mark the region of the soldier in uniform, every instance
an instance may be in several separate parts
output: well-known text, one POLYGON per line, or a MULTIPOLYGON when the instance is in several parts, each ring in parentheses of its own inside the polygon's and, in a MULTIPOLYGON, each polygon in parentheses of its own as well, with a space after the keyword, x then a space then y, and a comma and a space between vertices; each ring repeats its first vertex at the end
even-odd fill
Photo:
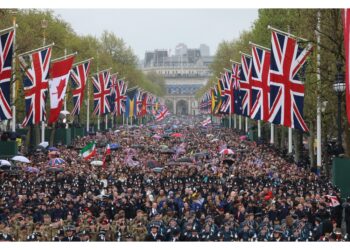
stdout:
POLYGON ((72 225, 65 228, 65 230, 66 236, 61 240, 64 241, 80 241, 80 238, 76 236, 75 235, 75 227, 72 225))
POLYGON ((152 223, 150 226, 151 229, 149 233, 146 235, 145 240, 146 241, 164 241, 164 237, 159 232, 159 225, 155 224, 157 223, 152 223))

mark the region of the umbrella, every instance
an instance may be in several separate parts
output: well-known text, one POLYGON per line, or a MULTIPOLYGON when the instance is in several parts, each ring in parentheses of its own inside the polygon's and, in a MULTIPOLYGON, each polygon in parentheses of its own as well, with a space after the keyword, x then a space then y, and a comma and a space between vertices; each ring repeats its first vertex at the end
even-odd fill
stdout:
POLYGON ((211 134, 207 134, 206 137, 213 137, 215 135, 211 134))
POLYGON ((102 166, 103 165, 103 161, 100 161, 97 160, 93 161, 89 164, 96 166, 102 166))
POLYGON ((154 135, 151 137, 158 140, 162 138, 162 137, 156 134, 157 135, 154 135))
POLYGON ((119 133, 121 131, 119 130, 115 130, 114 133, 119 133))
POLYGON ((9 161, 5 160, 0 160, 0 166, 11 166, 11 163, 9 161))
POLYGON ((110 149, 112 150, 116 150, 122 147, 120 146, 122 145, 115 143, 111 144, 110 145, 110 149))
POLYGON ((70 113, 70 112, 66 110, 62 110, 61 112, 60 110, 60 114, 65 115, 69 115, 70 113))
POLYGON ((182 135, 184 134, 178 133, 174 133, 170 136, 173 137, 179 138, 184 136, 182 135))
POLYGON ((53 158, 55 159, 51 159, 48 163, 48 165, 53 166, 55 166, 60 165, 65 163, 65 161, 61 158, 53 158))
POLYGON ((25 163, 30 163, 30 160, 27 158, 23 156, 13 156, 15 157, 11 158, 11 160, 25 163))
POLYGON ((233 164, 234 160, 230 158, 226 158, 228 159, 224 159, 223 162, 224 163, 228 164, 230 166, 233 164))
POLYGON ((153 168, 153 171, 159 173, 164 169, 160 167, 155 167, 157 168, 153 168))
POLYGON ((149 160, 151 161, 147 161, 146 165, 148 166, 146 167, 153 168, 160 168, 161 166, 162 165, 158 162, 154 160, 149 160))
POLYGON ((161 146, 160 144, 160 149, 168 149, 168 146, 164 144, 162 144, 161 146))
POLYGON ((165 150, 160 150, 160 153, 163 154, 174 154, 177 152, 175 150, 169 149, 163 149, 165 150))
POLYGON ((242 141, 247 139, 247 137, 248 136, 244 135, 239 137, 241 139, 239 140, 243 140, 242 141))
POLYGON ((25 168, 25 171, 31 173, 39 173, 40 171, 38 168, 34 167, 29 167, 25 168))
POLYGON ((184 157, 177 160, 179 162, 190 162, 194 161, 190 158, 188 157, 184 157))
POLYGON ((219 139, 215 138, 212 140, 210 141, 213 142, 219 141, 219 139))
POLYGON ((42 142, 37 146, 40 146, 44 148, 48 147, 49 143, 46 141, 42 142))
POLYGON ((59 151, 58 148, 54 147, 49 147, 48 150, 51 151, 59 151))
POLYGON ((224 149, 220 151, 220 154, 225 155, 230 154, 234 154, 234 151, 230 149, 224 149))

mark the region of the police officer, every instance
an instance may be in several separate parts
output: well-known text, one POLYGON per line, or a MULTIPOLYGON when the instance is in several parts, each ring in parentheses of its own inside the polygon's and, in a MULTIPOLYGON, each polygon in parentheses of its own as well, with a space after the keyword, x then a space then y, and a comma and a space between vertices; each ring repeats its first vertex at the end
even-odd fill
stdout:
POLYGON ((71 225, 66 228, 66 236, 61 240, 64 241, 80 241, 80 238, 76 236, 75 235, 75 227, 71 225))

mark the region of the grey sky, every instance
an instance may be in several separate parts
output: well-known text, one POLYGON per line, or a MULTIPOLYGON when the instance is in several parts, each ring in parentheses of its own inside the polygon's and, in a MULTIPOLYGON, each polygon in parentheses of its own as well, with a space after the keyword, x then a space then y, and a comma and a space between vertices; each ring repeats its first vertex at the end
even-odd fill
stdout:
POLYGON ((117 36, 122 38, 129 45, 140 59, 143 59, 146 50, 163 49, 171 49, 172 54, 176 45, 181 42, 185 43, 189 48, 198 48, 201 43, 207 44, 210 48, 210 53, 214 54, 219 43, 224 40, 230 40, 238 37, 242 31, 250 28, 258 16, 258 9, 159 9, 55 9, 54 12, 59 15, 65 20, 72 25, 73 29, 79 34, 88 34, 99 36, 105 30, 114 32, 117 36))

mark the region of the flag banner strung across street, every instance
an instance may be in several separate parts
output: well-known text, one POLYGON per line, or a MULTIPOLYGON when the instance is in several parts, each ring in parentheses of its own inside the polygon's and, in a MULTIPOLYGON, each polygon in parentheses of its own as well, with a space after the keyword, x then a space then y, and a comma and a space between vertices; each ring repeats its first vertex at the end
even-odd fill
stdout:
POLYGON ((242 113, 242 107, 241 105, 242 101, 240 91, 240 80, 241 68, 241 64, 237 63, 233 63, 232 65, 232 69, 231 80, 233 88, 233 95, 234 103, 233 112, 238 115, 241 115, 242 113))
POLYGON ((242 104, 241 102, 242 110, 242 115, 245 116, 249 117, 250 113, 250 99, 251 86, 249 82, 251 71, 252 57, 248 55, 242 53, 241 57, 241 61, 240 82, 240 91, 242 104))
POLYGON ((343 12, 343 18, 344 38, 344 45, 345 51, 346 65, 345 69, 346 81, 346 91, 345 89, 346 97, 346 104, 347 116, 349 124, 350 124, 350 10, 348 9, 344 9, 343 12))
POLYGON ((87 61, 80 63, 76 65, 72 68, 70 76, 72 81, 72 87, 73 87, 72 91, 73 99, 73 109, 71 113, 71 115, 79 115, 80 113, 80 109, 81 109, 84 98, 84 94, 85 88, 87 82, 88 76, 90 70, 91 60, 87 60, 87 61))
POLYGON ((251 94, 250 92, 251 103, 250 116, 252 119, 259 120, 268 121, 269 115, 269 104, 268 100, 269 92, 269 80, 270 58, 270 51, 261 48, 254 45, 252 47, 252 62, 250 78, 251 94))
POLYGON ((304 97, 304 84, 300 79, 300 75, 305 64, 307 58, 311 50, 311 45, 308 44, 307 48, 303 48, 298 44, 296 39, 280 33, 276 31, 272 31, 270 70, 270 114, 269 121, 275 124, 279 124, 284 126, 298 129, 307 132, 308 128, 304 121, 303 115, 304 97))
POLYGON ((49 69, 51 57, 52 50, 51 46, 39 50, 30 54, 24 54, 19 56, 20 66, 25 75, 23 79, 24 90, 25 100, 26 115, 22 125, 25 126, 33 124, 34 125, 46 120, 46 113, 45 108, 46 96, 48 89, 48 81, 49 69))
POLYGON ((81 156, 86 160, 90 160, 89 159, 96 155, 96 149, 95 142, 92 142, 88 144, 82 149, 81 148, 80 155, 81 156))
POLYGON ((111 111, 109 100, 111 91, 110 73, 109 70, 104 70, 94 75, 92 78, 94 94, 93 93, 94 99, 94 109, 93 114, 99 116, 110 113, 111 111))
POLYGON ((10 99, 10 88, 12 72, 12 65, 13 47, 13 43, 15 34, 14 29, 11 30, 4 33, 2 35, 0 30, 0 121, 7 120, 12 118, 11 104, 10 99))
POLYGON ((135 101, 135 97, 138 91, 138 89, 136 88, 131 88, 133 89, 128 89, 126 92, 126 98, 125 115, 127 117, 132 117, 134 116, 135 106, 136 105, 135 101))
POLYGON ((69 56, 68 58, 53 62, 50 71, 49 89, 50 97, 50 113, 48 123, 51 124, 55 122, 59 119, 59 115, 62 108, 65 96, 70 73, 74 60, 74 56, 69 56))
POLYGON ((223 76, 222 77, 223 86, 222 93, 221 92, 223 99, 224 97, 224 101, 221 108, 221 112, 225 113, 226 114, 233 114, 234 107, 233 86, 231 74, 232 73, 226 70, 223 76))

